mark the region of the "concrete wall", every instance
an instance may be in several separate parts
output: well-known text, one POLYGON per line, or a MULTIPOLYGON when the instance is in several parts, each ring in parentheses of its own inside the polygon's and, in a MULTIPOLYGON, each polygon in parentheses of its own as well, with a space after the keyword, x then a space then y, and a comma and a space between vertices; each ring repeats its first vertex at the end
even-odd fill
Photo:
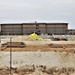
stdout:
MULTIPOLYGON (((75 68, 75 54, 71 53, 65 53, 67 52, 60 53, 62 52, 13 52, 12 55, 12 67, 20 67, 26 65, 34 65, 32 64, 37 65, 44 65, 52 67, 58 67, 59 68, 64 67, 68 68, 66 67, 71 67, 75 68)), ((0 52, 0 67, 10 67, 10 52, 0 52)))

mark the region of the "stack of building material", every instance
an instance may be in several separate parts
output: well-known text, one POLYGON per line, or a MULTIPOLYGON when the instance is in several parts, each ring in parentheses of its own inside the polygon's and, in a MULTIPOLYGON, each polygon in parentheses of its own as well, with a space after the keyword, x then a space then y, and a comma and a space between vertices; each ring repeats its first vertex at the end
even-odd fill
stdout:
POLYGON ((2 44, 1 47, 2 50, 8 47, 8 48, 13 47, 21 47, 22 48, 26 46, 26 44, 22 42, 9 42, 2 44))

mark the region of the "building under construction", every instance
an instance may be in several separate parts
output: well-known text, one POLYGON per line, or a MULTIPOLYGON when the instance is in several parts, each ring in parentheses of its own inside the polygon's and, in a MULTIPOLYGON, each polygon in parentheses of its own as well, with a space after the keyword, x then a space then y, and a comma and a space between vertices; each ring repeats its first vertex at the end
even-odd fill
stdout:
POLYGON ((38 23, 34 22, 36 23, 20 23, 16 24, 18 23, 12 24, 14 23, 8 24, 0 24, 0 34, 3 35, 27 35, 32 33, 35 32, 38 34, 43 34, 41 33, 46 34, 52 35, 50 34, 62 35, 67 34, 68 28, 68 23, 38 23))

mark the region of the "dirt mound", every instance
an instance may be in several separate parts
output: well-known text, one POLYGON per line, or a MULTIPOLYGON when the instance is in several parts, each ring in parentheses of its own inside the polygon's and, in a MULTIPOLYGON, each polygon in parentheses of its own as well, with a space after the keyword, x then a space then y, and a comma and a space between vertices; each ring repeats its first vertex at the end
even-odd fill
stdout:
POLYGON ((63 52, 63 51, 67 52, 71 52, 75 53, 75 44, 48 44, 46 45, 26 45, 26 46, 22 48, 20 47, 21 48, 15 47, 6 47, 8 48, 3 49, 3 47, 0 48, 0 51, 10 51, 10 48, 13 50, 11 51, 46 51, 44 52, 49 51, 56 51, 63 52))
POLYGON ((49 47, 54 48, 75 48, 75 44, 49 44, 48 43, 49 47))
MULTIPOLYGON (((59 68, 55 67, 49 67, 41 65, 37 66, 31 65, 33 66, 26 66, 18 68, 11 68, 11 73, 14 75, 42 75, 40 74, 45 75, 75 75, 75 69, 71 67, 66 68, 66 67, 59 68)), ((5 69, 6 68, 0 68, 0 75, 9 75, 10 73, 10 69, 9 68, 5 69)))

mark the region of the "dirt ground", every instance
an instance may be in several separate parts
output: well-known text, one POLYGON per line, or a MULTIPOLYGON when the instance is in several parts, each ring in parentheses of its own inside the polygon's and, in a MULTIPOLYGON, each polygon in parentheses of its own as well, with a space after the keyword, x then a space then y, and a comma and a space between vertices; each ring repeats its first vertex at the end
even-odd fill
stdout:
MULTIPOLYGON (((52 68, 45 66, 41 65, 37 66, 32 65, 30 66, 27 65, 19 68, 11 68, 11 75, 75 75, 75 69, 70 67, 66 68, 67 67, 60 68, 54 67, 50 67, 52 68)), ((0 68, 0 75, 10 75, 10 69, 8 68, 0 68)))
POLYGON ((62 52, 66 51, 64 52, 70 52, 75 53, 75 44, 47 44, 45 45, 26 45, 26 46, 22 48, 20 47, 3 47, 3 45, 0 49, 0 51, 10 51, 10 48, 13 49, 11 50, 15 52, 16 51, 45 51, 43 52, 49 51, 53 51, 58 52, 56 51, 62 52))
MULTIPOLYGON (((75 69, 71 67, 65 68, 67 67, 59 68, 54 67, 50 68, 49 67, 47 68, 48 67, 41 65, 37 66, 31 65, 33 66, 25 66, 18 68, 12 68, 11 71, 12 74, 10 74, 10 69, 8 68, 0 68, 0 75, 75 75, 75 69)), ((18 47, 8 47, 4 48, 6 47, 0 47, 0 51, 10 51, 10 48, 12 49, 11 50, 15 52, 17 51, 21 52, 19 51, 27 51, 25 52, 29 51, 33 51, 31 52, 35 51, 39 51, 43 52, 41 51, 45 52, 49 51, 53 51, 58 52, 56 51, 62 52, 66 52, 75 53, 75 44, 48 44, 44 45, 26 45, 26 46, 22 48, 18 47)))

